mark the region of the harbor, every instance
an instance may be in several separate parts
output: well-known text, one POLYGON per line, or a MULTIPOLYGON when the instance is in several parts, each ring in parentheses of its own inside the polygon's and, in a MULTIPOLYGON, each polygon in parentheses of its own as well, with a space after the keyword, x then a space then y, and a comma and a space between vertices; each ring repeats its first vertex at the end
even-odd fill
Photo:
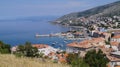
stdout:
POLYGON ((36 34, 35 37, 51 37, 62 36, 66 36, 66 34, 58 33, 54 33, 56 34, 36 34))
POLYGON ((64 38, 66 40, 84 40, 89 38, 88 34, 85 29, 86 28, 74 26, 69 28, 71 29, 70 30, 65 32, 54 33, 50 34, 38 34, 38 32, 35 36, 36 38, 47 37, 57 37, 64 38))

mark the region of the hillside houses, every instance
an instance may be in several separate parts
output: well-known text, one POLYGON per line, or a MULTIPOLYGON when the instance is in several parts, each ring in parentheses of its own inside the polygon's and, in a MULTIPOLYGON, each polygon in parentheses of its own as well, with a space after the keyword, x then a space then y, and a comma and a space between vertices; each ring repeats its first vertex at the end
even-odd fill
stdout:
POLYGON ((67 45, 67 47, 66 51, 69 53, 74 53, 72 52, 77 53, 80 51, 86 51, 91 48, 92 48, 92 45, 87 41, 83 41, 79 43, 78 42, 74 42, 67 45))
POLYGON ((66 61, 67 63, 66 58, 68 55, 67 53, 60 53, 61 51, 48 45, 42 44, 33 44, 33 47, 36 47, 38 49, 39 53, 43 53, 44 55, 45 56, 46 56, 54 62, 62 63, 66 63, 66 61))
MULTIPOLYGON (((52 52, 56 53, 58 50, 59 49, 56 49, 48 45, 44 44, 32 44, 32 47, 36 47, 38 50, 39 54, 42 53, 46 56, 48 56, 48 54, 52 52)), ((13 53, 17 51, 18 46, 15 46, 11 48, 11 52, 13 53)))
MULTIPOLYGON (((93 38, 89 40, 85 40, 81 42, 75 42, 68 44, 67 45, 66 52, 69 53, 76 53, 81 52, 85 54, 86 52, 90 50, 100 46, 104 46, 105 44, 105 39, 101 37, 97 38, 93 38)), ((84 56, 83 54, 82 56, 84 56)))
POLYGON ((110 43, 106 45, 105 41, 106 39, 101 37, 89 39, 90 40, 86 40, 79 42, 75 42, 68 44, 67 43, 67 47, 66 52, 69 53, 80 53, 80 57, 84 57, 87 52, 88 51, 94 49, 96 50, 101 49, 102 50, 105 55, 106 53, 107 58, 111 61, 108 63, 108 67, 115 67, 120 66, 120 47, 119 36, 117 35, 115 36, 111 39, 110 43), (114 38, 116 38, 116 40, 112 40, 114 38))
POLYGON ((107 42, 110 37, 111 37, 111 33, 103 32, 101 32, 97 30, 93 30, 92 32, 91 30, 91 36, 96 38, 101 37, 105 38, 105 39, 107 42))

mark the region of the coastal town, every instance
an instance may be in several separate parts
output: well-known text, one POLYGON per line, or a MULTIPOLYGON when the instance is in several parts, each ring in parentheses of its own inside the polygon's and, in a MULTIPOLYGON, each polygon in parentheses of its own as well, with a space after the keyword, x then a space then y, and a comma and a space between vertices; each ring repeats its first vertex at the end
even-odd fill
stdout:
POLYGON ((97 1, 91 0, 52 0, 54 1, 48 0, 23 0, 17 1, 19 0, 13 0, 15 1, 9 0, 11 1, 1 1, 0 20, 0 67, 120 67, 120 0, 95 0, 97 1))
MULTIPOLYGON (((69 53, 79 53, 79 56, 82 58, 84 58, 86 53, 91 50, 95 49, 96 51, 100 49, 101 49, 108 59, 110 60, 108 64, 106 65, 109 67, 119 67, 120 65, 120 28, 119 30, 120 17, 118 16, 113 16, 112 18, 108 17, 103 17, 95 19, 89 18, 91 19, 86 20, 85 18, 80 18, 80 21, 85 21, 83 22, 84 26, 82 26, 82 28, 78 26, 74 26, 74 29, 73 29, 69 31, 53 35, 49 35, 52 36, 64 36, 64 38, 72 40, 75 40, 83 38, 85 38, 80 41, 81 42, 75 41, 74 41, 68 44, 66 44, 66 50, 58 49, 55 48, 51 46, 44 44, 32 44, 32 46, 37 48, 39 52, 39 54, 43 53, 43 56, 48 56, 46 57, 52 58, 50 59, 59 63, 65 63, 67 62, 66 57, 67 57, 69 53), (64 52, 66 53, 63 53, 64 52)), ((11 48, 13 54, 16 51, 17 47, 17 46, 11 48)))

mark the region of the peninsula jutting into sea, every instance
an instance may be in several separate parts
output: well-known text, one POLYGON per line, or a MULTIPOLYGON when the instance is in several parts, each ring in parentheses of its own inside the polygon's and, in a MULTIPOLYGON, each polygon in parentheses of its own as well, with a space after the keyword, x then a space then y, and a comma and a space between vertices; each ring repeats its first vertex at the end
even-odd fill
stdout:
POLYGON ((38 0, 34 1, 30 0, 25 0, 27 1, 22 0, 20 1, 17 0, 13 1, 0 1, 0 15, 1 13, 0 20, 0 67, 120 67, 120 1, 116 0, 111 0, 107 1, 101 0, 96 1, 92 0, 82 0, 78 1, 74 0, 66 0, 62 1, 62 0, 58 1, 54 0, 51 1, 47 0, 42 1, 38 0))

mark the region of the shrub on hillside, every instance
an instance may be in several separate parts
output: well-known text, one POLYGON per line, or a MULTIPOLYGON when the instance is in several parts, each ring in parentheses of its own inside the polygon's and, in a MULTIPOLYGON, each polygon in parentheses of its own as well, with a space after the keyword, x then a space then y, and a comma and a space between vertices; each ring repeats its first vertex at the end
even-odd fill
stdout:
POLYGON ((68 54, 67 59, 66 59, 68 64, 69 64, 73 67, 89 67, 88 64, 84 62, 82 58, 80 58, 78 53, 70 53, 72 54, 68 54))
POLYGON ((0 53, 3 54, 11 53, 11 49, 10 51, 11 46, 8 44, 6 44, 1 41, 0 42, 0 53))
POLYGON ((109 61, 105 54, 99 49, 98 51, 94 50, 88 51, 86 55, 85 56, 84 61, 89 64, 90 67, 106 67, 106 65, 109 61))
POLYGON ((27 42, 23 45, 19 45, 16 52, 15 53, 16 56, 20 56, 33 57, 38 57, 39 56, 38 51, 38 49, 34 47, 33 48, 30 42, 27 42))

